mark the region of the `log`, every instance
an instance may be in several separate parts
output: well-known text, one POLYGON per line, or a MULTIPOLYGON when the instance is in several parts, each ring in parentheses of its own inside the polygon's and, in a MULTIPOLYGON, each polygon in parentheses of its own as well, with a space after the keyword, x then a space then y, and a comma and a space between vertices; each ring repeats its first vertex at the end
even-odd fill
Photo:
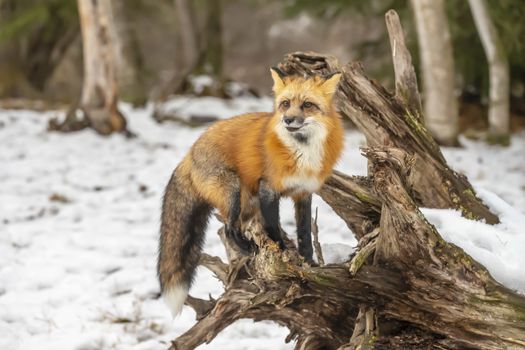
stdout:
POLYGON ((286 55, 279 67, 285 74, 316 75, 324 75, 339 71, 343 72, 337 95, 336 103, 340 111, 349 118, 365 136, 369 147, 390 146, 398 148, 415 155, 415 166, 412 173, 415 199, 420 206, 432 208, 452 208, 460 210, 466 218, 483 219, 492 224, 499 223, 498 217, 490 211, 476 195, 466 177, 452 170, 446 162, 437 144, 422 124, 419 117, 413 115, 402 99, 391 94, 383 87, 365 76, 360 65, 355 63, 341 67, 335 58, 315 53, 296 52, 286 55))
POLYGON ((420 122, 424 124, 423 114, 417 79, 411 56, 405 42, 405 37, 398 14, 395 11, 391 10, 385 14, 385 19, 388 30, 395 76, 396 98, 404 102, 410 114, 417 118, 420 122))
POLYGON ((411 62, 411 58, 405 44, 402 29, 395 13, 389 11, 386 16, 396 72, 396 94, 392 95, 385 88, 365 76, 359 63, 352 63, 342 67, 334 57, 311 52, 297 52, 286 55, 283 61, 278 66, 284 73, 309 76, 330 74, 339 71, 343 72, 337 95, 336 102, 339 110, 350 119, 365 136, 368 146, 393 146, 415 155, 416 164, 412 173, 415 199, 420 206, 432 208, 452 208, 460 210, 465 217, 475 219, 483 219, 490 224, 499 223, 498 217, 488 209, 478 197, 466 177, 452 170, 448 165, 435 141, 426 129, 422 121, 420 101, 415 74, 411 62))
MULTIPOLYGON (((222 228, 219 232, 227 250, 228 263, 203 254, 200 263, 215 273, 225 286, 225 292, 216 300, 188 299, 187 304, 195 309, 198 323, 171 343, 171 350, 191 349, 210 341, 226 327, 239 319, 271 320, 291 330, 286 342, 294 340, 296 349, 490 349, 525 349, 525 297, 506 288, 493 279, 485 268, 456 246, 445 241, 419 210, 420 205, 435 204, 421 184, 426 173, 421 167, 422 159, 431 159, 430 166, 441 181, 451 181, 445 190, 439 182, 426 190, 430 192, 441 191, 443 203, 456 209, 458 204, 451 200, 451 188, 456 191, 463 186, 471 188, 467 180, 449 169, 437 147, 424 128, 423 124, 407 117, 407 110, 417 110, 417 103, 408 108, 402 98, 388 94, 385 89, 367 79, 358 69, 345 68, 339 105, 347 111, 363 110, 361 125, 367 137, 384 135, 383 143, 369 139, 369 147, 362 151, 369 161, 369 177, 350 177, 336 171, 319 193, 344 220, 360 241, 356 252, 346 263, 311 266, 301 258, 292 244, 284 252, 267 237, 258 218, 252 218, 246 226, 245 234, 253 239, 258 248, 256 255, 243 256, 225 237, 222 228), (403 137, 408 140, 405 144, 399 141, 403 137)), ((286 56, 284 67, 298 74, 325 73, 336 68, 335 59, 317 54, 294 53, 286 56)), ((475 196, 470 201, 459 201, 467 213, 476 213, 488 220, 492 215, 475 196)))
MULTIPOLYGON (((364 264, 354 275, 348 271, 351 263, 313 267, 303 263, 294 248, 282 252, 276 244, 268 239, 257 221, 253 221, 248 228, 249 234, 254 237, 259 248, 259 254, 230 261, 225 293, 216 301, 202 301, 197 310, 199 320, 196 325, 174 341, 171 349, 192 349, 203 343, 209 343, 219 332, 238 319, 271 320, 290 328, 289 340, 297 340, 296 349, 320 349, 355 348, 355 325, 371 332, 370 325, 378 324, 378 329, 393 322, 404 326, 396 338, 380 333, 372 337, 361 337, 361 342, 377 342, 377 347, 417 349, 426 342, 448 349, 463 348, 490 349, 518 349, 525 346, 525 298, 506 288, 494 280, 483 266, 476 262, 459 248, 444 241, 434 227, 427 222, 410 194, 410 172, 415 158, 396 148, 385 147, 364 150, 373 165, 373 188, 381 202, 381 219, 374 253, 370 255, 373 264, 364 264), (202 304, 206 305, 204 314, 200 311, 202 304)), ((226 263, 206 256, 202 263, 220 276, 224 274, 226 263)), ((194 299, 187 304, 195 304, 194 299)))
POLYGON ((328 203, 337 214, 344 220, 348 227, 358 239, 370 232, 379 224, 381 206, 379 200, 372 191, 371 186, 371 180, 366 177, 351 177, 335 170, 331 176, 320 190, 319 194, 324 201, 328 203))
POLYGON ((297 340, 296 349, 320 349, 355 348, 354 325, 361 325, 358 315, 376 310, 377 318, 368 315, 364 330, 369 329, 366 324, 390 324, 394 321, 404 326, 398 345, 391 336, 380 334, 373 337, 363 337, 360 343, 373 341, 391 348, 419 349, 422 343, 440 344, 441 348, 518 349, 525 345, 525 298, 502 286, 492 278, 485 268, 476 262, 459 248, 444 241, 434 227, 427 222, 410 195, 410 173, 414 157, 399 149, 385 147, 364 150, 373 165, 373 188, 381 202, 381 221, 371 264, 364 264, 354 275, 348 271, 350 263, 317 267, 312 267, 302 262, 295 249, 279 250, 277 245, 267 238, 258 222, 252 222, 248 229, 259 247, 259 254, 230 261, 229 265, 207 256, 201 261, 223 280, 228 280, 225 293, 216 301, 204 301, 206 313, 197 310, 199 320, 196 325, 174 341, 171 349, 192 349, 201 344, 208 343, 223 329, 238 319, 271 320, 289 328, 291 332, 288 340, 297 340), (227 265, 229 278, 223 277, 227 265))

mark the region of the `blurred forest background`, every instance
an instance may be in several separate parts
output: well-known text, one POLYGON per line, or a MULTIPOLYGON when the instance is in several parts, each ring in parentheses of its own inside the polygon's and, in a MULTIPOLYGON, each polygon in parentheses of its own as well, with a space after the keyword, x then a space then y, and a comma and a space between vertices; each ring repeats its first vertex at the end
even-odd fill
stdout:
MULTIPOLYGON (((474 0, 382 0, 370 1, 348 0, 192 0, 93 0, 102 7, 106 15, 94 14, 110 34, 112 62, 109 70, 116 83, 114 87, 102 86, 114 92, 115 98, 139 106, 151 101, 165 101, 171 94, 191 94, 210 95, 228 98, 238 94, 266 95, 271 91, 269 68, 279 62, 286 52, 311 50, 334 55, 343 63, 355 60, 362 61, 368 74, 391 89, 394 82, 388 40, 383 15, 390 8, 396 9, 401 16, 424 97, 426 119, 439 118, 436 128, 430 123, 426 125, 442 144, 455 144, 457 133, 467 130, 492 130, 495 137, 492 141, 506 144, 508 132, 525 126, 525 0, 484 1, 474 0), (495 96, 494 105, 503 105, 509 115, 492 117, 500 120, 489 123, 490 83, 489 61, 497 64, 492 72, 497 76, 504 70, 503 79, 495 91, 505 96, 495 96), (473 6, 486 5, 489 21, 487 29, 496 50, 489 60, 480 35, 483 30, 483 12, 476 13, 473 6), (191 78, 200 75, 209 75, 214 83, 197 92, 191 78), (228 82, 241 82, 241 89, 228 89, 228 82), (432 111, 440 115, 432 118, 432 111)), ((0 98, 2 107, 49 108, 83 105, 87 96, 80 99, 83 87, 86 58, 83 54, 81 23, 93 23, 80 20, 78 5, 92 2, 85 0, 0 0, 0 98)), ((102 65, 101 55, 92 60, 95 66, 102 65)))

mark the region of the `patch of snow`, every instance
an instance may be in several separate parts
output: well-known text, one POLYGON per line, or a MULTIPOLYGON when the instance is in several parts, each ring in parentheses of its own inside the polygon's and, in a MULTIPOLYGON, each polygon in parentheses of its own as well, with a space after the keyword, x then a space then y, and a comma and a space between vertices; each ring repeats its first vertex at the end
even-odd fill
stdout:
POLYGON ((490 225, 480 221, 469 220, 461 216, 459 211, 453 210, 424 208, 422 211, 426 217, 436 228, 441 235, 446 241, 451 242, 462 248, 476 260, 486 267, 494 278, 508 287, 525 295, 525 279, 523 273, 523 266, 525 266, 525 256, 523 252, 525 248, 525 215, 506 203, 495 194, 483 189, 477 189, 479 197, 499 216, 501 223, 497 225, 490 225))
POLYGON ((273 100, 268 97, 259 98, 247 96, 243 96, 228 100, 215 97, 176 96, 159 106, 163 113, 167 115, 175 115, 184 120, 189 120, 193 116, 199 116, 214 117, 218 119, 225 119, 241 113, 258 112, 270 112, 273 107, 273 100))
MULTIPOLYGON (((134 139, 127 139, 120 135, 101 137, 89 130, 68 134, 48 133, 45 129, 47 120, 58 113, 0 110, 0 271, 0 349, 152 349, 167 348, 172 340, 195 324, 195 313, 186 306, 174 321, 161 297, 155 271, 161 198, 172 171, 205 128, 189 128, 170 123, 158 124, 151 118, 152 108, 133 109, 128 105, 121 105, 131 130, 139 135, 134 139)), ((424 209, 425 213, 447 239, 461 246, 487 266, 497 279, 511 287, 524 291, 525 276, 519 269, 525 262, 519 252, 525 249, 523 212, 525 208, 525 175, 524 166, 525 133, 513 136, 511 148, 489 147, 479 143, 464 140, 465 148, 443 150, 454 168, 467 174, 476 186, 478 193, 501 217, 503 223, 493 226, 466 220, 453 211, 439 211, 424 209)), ((241 320, 229 327, 208 345, 199 349, 290 349, 294 346, 283 342, 289 331, 273 323, 241 320)), ((316 195, 312 205, 318 208, 319 235, 328 262, 345 260, 357 243, 344 222, 316 195)), ((175 107, 187 112, 213 113, 223 118, 254 110, 271 111, 272 99, 241 98, 227 101, 210 98, 190 99, 183 97, 173 101, 175 107)), ((347 131, 345 151, 337 169, 353 175, 366 175, 367 160, 360 155, 359 147, 364 145, 364 137, 356 131, 347 131)), ((199 268, 190 294, 200 298, 219 297, 223 288, 208 270, 199 268)), ((225 252, 217 233, 221 223, 213 219, 207 232, 205 252, 225 259, 225 252)), ((289 199, 281 202, 282 227, 294 238, 295 227, 293 204, 289 199)))
POLYGON ((326 264, 337 263, 343 263, 348 261, 351 254, 355 251, 355 247, 347 244, 337 243, 330 244, 322 244, 321 248, 323 253, 323 257, 326 264))

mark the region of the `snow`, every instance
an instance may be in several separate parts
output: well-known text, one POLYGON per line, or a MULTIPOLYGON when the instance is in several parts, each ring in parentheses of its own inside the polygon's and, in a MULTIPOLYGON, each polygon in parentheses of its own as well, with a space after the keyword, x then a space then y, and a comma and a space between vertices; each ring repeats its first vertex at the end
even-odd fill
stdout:
POLYGON ((525 294, 525 279, 523 273, 523 266, 525 266, 525 255, 523 251, 525 247, 525 215, 508 204, 492 192, 478 188, 478 194, 489 207, 500 216, 501 223, 493 226, 479 221, 468 220, 462 217, 459 211, 451 210, 442 210, 425 208, 422 210, 427 219, 435 226, 445 240, 459 246, 469 253, 476 260, 486 266, 493 277, 506 286, 525 294))
MULTIPOLYGON (((125 139, 121 134, 103 138, 88 130, 69 135, 45 132, 46 121, 59 112, 0 111, 0 334, 0 349, 167 349, 170 341, 190 328, 195 322, 193 311, 186 307, 175 320, 160 297, 155 270, 161 197, 171 172, 204 128, 188 128, 174 123, 156 124, 151 117, 152 108, 136 109, 122 105, 131 129, 139 135, 134 139, 125 139)), ((489 147, 477 142, 462 140, 465 148, 444 150, 445 155, 455 169, 468 175, 479 194, 503 220, 496 227, 463 219, 456 211, 422 209, 446 239, 462 247, 487 267, 497 279, 511 288, 525 292, 525 276, 518 268, 525 265, 525 255, 519 253, 525 249, 525 133, 513 136, 511 148, 489 147)), ((283 343, 288 330, 270 322, 255 323, 242 319, 228 328, 203 349, 291 349, 294 345, 283 343)), ((346 260, 356 242, 344 223, 318 197, 313 203, 319 210, 320 239, 328 262, 346 260)), ((195 99, 180 98, 172 103, 177 108, 225 117, 248 111, 271 109, 271 100, 242 97, 227 102, 209 98, 195 99)), ((346 139, 346 150, 338 166, 340 170, 357 175, 366 173, 366 161, 360 154, 359 147, 364 145, 363 135, 349 130, 346 139)), ((196 282, 189 293, 202 298, 220 296, 223 287, 208 270, 199 268, 196 282)), ((220 225, 214 218, 208 229, 205 252, 225 258, 225 253, 216 232, 220 225)), ((294 232, 293 206, 290 200, 282 202, 282 223, 286 231, 294 232)))

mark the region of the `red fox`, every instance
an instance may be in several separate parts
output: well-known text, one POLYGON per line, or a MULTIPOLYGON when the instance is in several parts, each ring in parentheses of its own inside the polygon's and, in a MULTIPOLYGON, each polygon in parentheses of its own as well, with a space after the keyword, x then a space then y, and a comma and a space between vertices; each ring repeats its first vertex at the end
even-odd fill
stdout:
POLYGON ((275 99, 274 113, 250 113, 214 123, 195 143, 190 151, 176 168, 166 188, 163 201, 157 270, 163 297, 175 317, 181 311, 194 277, 204 240, 204 234, 211 211, 216 207, 225 222, 225 232, 243 251, 250 252, 253 248, 253 243, 244 237, 241 230, 241 219, 247 213, 260 210, 264 228, 269 237, 285 249, 279 226, 279 200, 282 195, 292 197, 295 204, 298 245, 299 252, 308 262, 312 262, 311 221, 311 195, 319 189, 330 174, 343 149, 343 129, 341 119, 332 102, 341 74, 337 73, 327 77, 305 77, 283 74, 278 68, 271 68, 275 99))

